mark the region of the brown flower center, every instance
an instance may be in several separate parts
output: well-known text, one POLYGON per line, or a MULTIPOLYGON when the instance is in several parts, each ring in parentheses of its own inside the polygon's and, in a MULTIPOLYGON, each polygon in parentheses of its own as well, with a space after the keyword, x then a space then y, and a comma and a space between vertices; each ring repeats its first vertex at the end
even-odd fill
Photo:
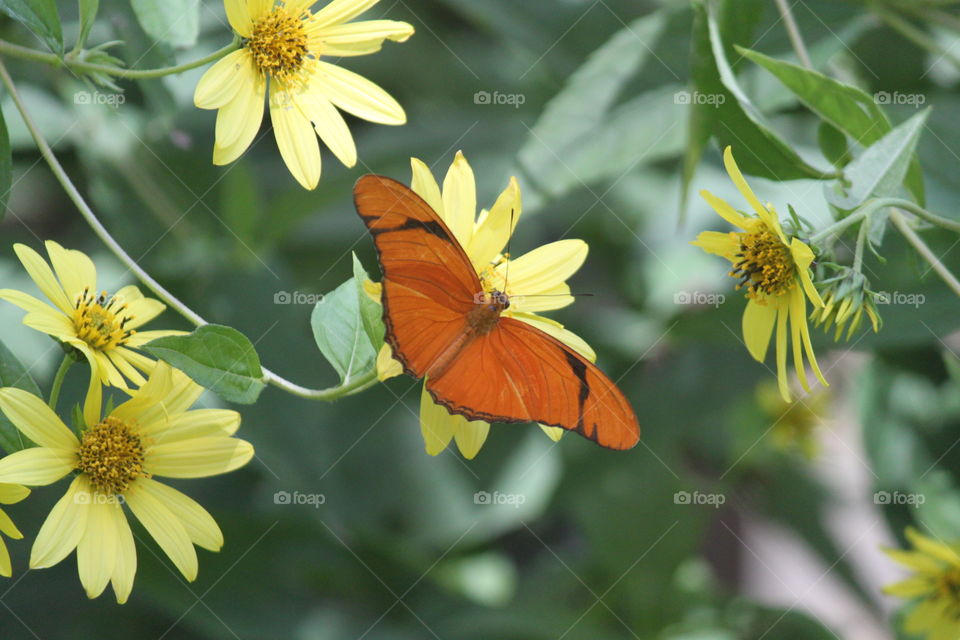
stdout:
POLYGON ((261 73, 269 76, 284 84, 291 84, 308 59, 307 35, 304 26, 304 14, 293 14, 281 5, 254 23, 251 35, 247 42, 246 46, 253 56, 255 64, 261 73))
POLYGON ((740 233, 740 247, 729 275, 740 279, 736 289, 747 287, 747 297, 763 303, 764 296, 780 296, 796 286, 796 268, 789 249, 780 239, 768 230, 753 233, 740 233))
POLYGON ((87 289, 76 301, 73 314, 73 322, 77 336, 95 350, 106 351, 122 345, 134 332, 125 328, 134 317, 125 313, 127 306, 118 302, 116 298, 108 295, 105 291, 94 297, 87 289))
POLYGON ((951 603, 952 607, 955 611, 960 611, 960 567, 955 567, 948 570, 939 577, 937 583, 937 593, 951 603))
POLYGON ((125 422, 113 417, 107 417, 101 422, 83 433, 79 454, 77 468, 88 476, 93 487, 100 493, 110 495, 121 495, 135 479, 150 476, 144 470, 144 449, 140 439, 125 422))

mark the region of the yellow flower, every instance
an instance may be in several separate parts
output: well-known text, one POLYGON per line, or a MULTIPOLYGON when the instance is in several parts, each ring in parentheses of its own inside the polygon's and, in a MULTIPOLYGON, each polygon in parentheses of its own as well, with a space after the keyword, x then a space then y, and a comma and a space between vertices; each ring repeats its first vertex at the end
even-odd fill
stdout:
POLYGON ((36 251, 22 244, 14 244, 14 250, 28 273, 42 293, 51 301, 51 305, 21 291, 10 289, 0 289, 0 299, 7 300, 28 312, 23 321, 25 325, 49 335, 83 353, 91 366, 91 377, 88 394, 100 398, 101 384, 127 389, 127 379, 137 386, 142 384, 155 365, 155 361, 134 350, 156 338, 183 333, 179 331, 136 331, 165 310, 165 305, 155 299, 145 298, 136 286, 125 286, 112 295, 98 290, 96 269, 89 257, 80 251, 65 249, 56 242, 48 240, 45 244, 53 270, 36 251))
POLYGON ((956 548, 924 536, 912 527, 908 527, 905 533, 914 550, 884 549, 885 553, 897 562, 911 569, 914 575, 900 582, 887 586, 883 592, 902 598, 919 601, 905 620, 904 628, 907 633, 923 635, 929 640, 956 640, 960 631, 960 557, 956 548))
POLYGON ((242 38, 242 47, 215 63, 203 76, 196 87, 194 102, 199 109, 218 109, 213 160, 217 166, 232 163, 250 146, 261 125, 268 82, 271 121, 279 150, 289 170, 304 188, 315 189, 321 173, 321 159, 317 135, 343 164, 352 168, 357 158, 354 140, 338 108, 362 119, 381 124, 402 125, 407 121, 403 108, 381 88, 361 76, 320 59, 324 56, 339 58, 377 53, 386 39, 403 42, 415 32, 411 24, 387 20, 348 22, 376 4, 378 0, 334 0, 314 14, 310 9, 316 0, 283 0, 274 5, 273 0, 224 0, 227 17, 234 31, 242 38))
POLYGON ((834 341, 838 341, 846 329, 845 339, 849 340, 860 327, 865 313, 871 323, 874 332, 878 333, 882 325, 882 320, 876 307, 877 294, 869 290, 869 283, 863 274, 844 266, 837 275, 821 283, 823 293, 824 307, 814 309, 809 316, 816 327, 822 326, 827 333, 835 323, 834 341))
POLYGON ((153 479, 157 476, 173 478, 197 478, 226 473, 247 464, 254 452, 250 443, 233 437, 241 421, 236 411, 213 409, 188 410, 204 390, 182 373, 161 362, 139 390, 101 419, 100 397, 87 397, 87 414, 99 417, 86 423, 79 439, 41 399, 19 388, 0 388, 0 409, 22 433, 39 446, 19 451, 0 460, 0 481, 43 487, 76 472, 65 495, 55 505, 40 530, 31 551, 30 568, 46 568, 57 564, 76 548, 79 577, 89 598, 98 597, 110 582, 119 603, 125 602, 131 591, 136 569, 135 541, 123 508, 124 503, 189 581, 195 580, 199 566, 194 545, 217 552, 223 544, 222 532, 208 512, 185 494, 153 479))
POLYGON ((823 416, 827 410, 829 402, 829 394, 825 392, 811 394, 801 400, 785 402, 778 391, 777 386, 767 379, 756 388, 756 403, 769 420, 771 425, 771 437, 773 446, 782 451, 798 451, 808 460, 814 459, 819 452, 819 444, 815 433, 823 423, 823 416))
MULTIPOLYGON (((588 254, 588 245, 583 240, 569 239, 547 244, 514 259, 503 252, 521 215, 521 194, 516 178, 512 178, 490 210, 481 210, 478 217, 474 174, 463 153, 459 151, 444 180, 442 190, 426 164, 416 158, 412 159, 412 189, 430 205, 449 227, 467 254, 478 274, 486 292, 498 291, 510 297, 510 306, 502 315, 529 323, 561 341, 593 361, 596 355, 585 341, 558 323, 537 313, 566 307, 574 301, 566 280, 580 268, 588 254)), ((463 456, 470 459, 478 453, 489 433, 489 424, 482 421, 470 421, 460 415, 454 415, 434 402, 424 386, 421 397, 421 428, 428 455, 439 455, 453 438, 463 456)), ((393 358, 390 346, 385 344, 378 357, 378 374, 381 380, 403 373, 400 364, 393 358)), ((540 426, 555 442, 563 435, 563 428, 540 426)), ((379 301, 379 284, 367 287, 369 294, 379 301)))
MULTIPOLYGON (((21 501, 29 495, 30 490, 20 485, 14 484, 0 483, 0 504, 13 504, 21 501)), ((0 532, 14 539, 22 539, 23 535, 4 511, 0 509, 0 532)), ((0 536, 0 575, 9 578, 12 574, 11 560, 4 540, 0 536)))
POLYGON ((817 363, 810 338, 806 310, 807 297, 816 308, 825 306, 811 280, 810 268, 815 256, 810 247, 797 238, 789 238, 784 232, 772 204, 763 205, 745 181, 733 157, 731 147, 726 147, 724 154, 725 166, 730 177, 740 192, 755 211, 756 216, 742 214, 723 200, 706 191, 700 194, 722 218, 743 231, 725 232, 703 231, 692 244, 707 252, 727 258, 734 265, 728 275, 740 279, 736 289, 745 288, 748 301, 743 318, 743 338, 749 352, 757 361, 763 362, 772 336, 776 328, 776 357, 779 391, 786 402, 791 401, 787 373, 788 343, 788 323, 796 372, 802 387, 809 392, 803 356, 804 352, 815 374, 822 384, 827 385, 817 363))

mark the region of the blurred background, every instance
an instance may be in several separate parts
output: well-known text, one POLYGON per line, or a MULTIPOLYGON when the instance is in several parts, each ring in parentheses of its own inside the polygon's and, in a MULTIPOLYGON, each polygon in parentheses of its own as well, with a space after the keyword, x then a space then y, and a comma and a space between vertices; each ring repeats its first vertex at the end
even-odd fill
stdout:
MULTIPOLYGON (((632 399, 643 429, 641 444, 627 453, 609 452, 571 434, 555 445, 534 426, 496 425, 478 458, 465 462, 454 449, 433 458, 424 453, 417 417, 420 384, 403 376, 334 404, 310 403, 268 387, 256 406, 244 406, 240 435, 257 446, 255 462, 230 476, 177 484, 215 515, 227 540, 221 553, 200 552, 200 576, 188 585, 137 524, 139 574, 128 605, 84 598, 72 557, 53 569, 26 571, 29 543, 11 541, 15 576, 0 585, 0 634, 3 638, 354 639, 667 639, 671 640, 895 638, 898 601, 882 596, 879 588, 902 577, 879 545, 899 545, 904 525, 913 524, 949 540, 959 538, 960 384, 950 351, 960 348, 957 300, 895 234, 885 240, 885 264, 869 255, 870 279, 879 290, 922 295, 924 303, 881 306, 885 328, 838 343, 818 332, 817 354, 831 384, 789 407, 771 393, 772 371, 752 361, 740 339, 743 297, 733 291, 725 262, 688 245, 699 230, 725 227, 694 192, 702 187, 745 207, 721 168, 717 145, 708 146, 681 224, 681 166, 688 133, 692 12, 688 2, 400 0, 380 3, 364 16, 408 20, 418 31, 409 42, 343 64, 387 88, 407 109, 409 125, 393 129, 349 118, 362 160, 348 171, 325 150, 323 176, 316 192, 300 189, 282 164, 267 120, 253 149, 231 167, 211 165, 215 113, 192 107, 192 92, 203 69, 155 81, 123 82, 122 104, 85 103, 75 96, 95 89, 44 65, 10 60, 11 72, 66 168, 114 236, 155 277, 210 321, 235 326, 255 342, 265 366, 307 387, 333 386, 338 377, 314 346, 308 304, 276 304, 278 292, 325 293, 352 276, 351 251, 378 277, 371 241, 352 208, 351 187, 358 176, 371 171, 410 181, 409 157, 421 158, 441 177, 460 149, 476 171, 481 206, 489 207, 512 174, 520 180, 525 207, 513 252, 570 236, 588 241, 592 253, 570 285, 594 295, 552 315, 596 347, 599 362, 632 399), (282 492, 319 496, 312 504, 285 503, 282 492), (476 492, 510 497, 486 505, 476 492)), ((919 144, 930 209, 949 216, 960 196, 957 69, 887 27, 860 3, 810 0, 793 5, 800 29, 818 61, 868 92, 910 92, 936 107, 919 144)), ((18 241, 38 249, 47 238, 93 255, 107 289, 133 281, 86 227, 37 154, 7 96, 2 103, 15 151, 15 188, 0 233, 0 285, 35 291, 10 249, 18 241)), ((144 69, 189 61, 229 43, 220 0, 199 1, 199 21, 171 45, 147 37, 125 0, 103 0, 91 43, 120 39, 119 57, 144 69)), ((816 147, 816 120, 764 71, 745 69, 740 81, 776 128, 811 164, 826 166, 816 147)), ((21 311, 1 305, 3 340, 47 389, 60 354, 48 338, 20 325, 21 311)), ((818 222, 830 217, 818 182, 750 180, 761 197, 818 222)), ((744 2, 760 18, 746 45, 775 57, 795 59, 774 2, 744 2)), ((40 488, 8 511, 30 539, 64 487, 40 488)), ((955 272, 960 266, 955 238, 935 231, 924 236, 955 272)), ((44 45, 6 18, 0 37, 37 48, 44 45)), ((80 402, 86 378, 72 370, 60 406, 80 402)), ((69 41, 77 28, 74 2, 58 2, 69 41)), ((191 328, 169 310, 151 328, 191 328)), ((956 43, 951 31, 922 25, 946 49, 956 43)), ((894 123, 913 115, 916 104, 889 105, 894 123)), ((209 393, 202 404, 223 406, 209 393)))

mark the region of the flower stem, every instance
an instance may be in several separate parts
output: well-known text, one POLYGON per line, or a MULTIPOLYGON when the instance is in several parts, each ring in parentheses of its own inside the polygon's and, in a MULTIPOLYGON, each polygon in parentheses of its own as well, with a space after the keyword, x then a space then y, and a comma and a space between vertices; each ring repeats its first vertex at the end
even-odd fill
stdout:
POLYGON ((891 209, 890 220, 907 240, 930 265, 953 291, 960 297, 960 282, 956 277, 937 257, 929 247, 916 233, 897 209, 891 209))
POLYGON ((48 403, 49 407, 55 411, 59 397, 61 388, 67 372, 76 360, 71 354, 66 353, 55 375, 51 389, 48 403))
POLYGON ((801 64, 811 70, 813 66, 801 34, 795 20, 787 0, 776 0, 777 5, 788 33, 789 38, 801 64))
POLYGON ((837 235, 849 227, 870 216, 876 211, 885 207, 893 207, 905 210, 930 223, 960 234, 960 222, 939 216, 908 200, 897 198, 876 198, 864 202, 857 210, 845 217, 822 229, 810 237, 811 242, 818 243, 833 235, 837 235))
MULTIPOLYGON (((199 326, 207 324, 205 319, 186 305, 154 279, 130 256, 123 249, 99 220, 64 170, 27 109, 5 65, 0 60, 0 80, 5 86, 42 156, 49 166, 55 177, 96 235, 137 278, 160 299, 194 325, 199 326)), ((310 389, 291 382, 263 367, 264 381, 294 395, 304 398, 325 401, 332 401, 363 390, 377 382, 375 370, 343 385, 322 389, 310 389)))
POLYGON ((179 65, 153 69, 127 69, 119 67, 86 62, 22 46, 0 39, 0 54, 13 57, 45 63, 56 67, 64 67, 75 72, 79 75, 90 73, 100 73, 120 78, 135 79, 148 79, 181 73, 207 64, 218 60, 238 48, 240 42, 239 38, 235 38, 230 44, 202 58, 179 65))

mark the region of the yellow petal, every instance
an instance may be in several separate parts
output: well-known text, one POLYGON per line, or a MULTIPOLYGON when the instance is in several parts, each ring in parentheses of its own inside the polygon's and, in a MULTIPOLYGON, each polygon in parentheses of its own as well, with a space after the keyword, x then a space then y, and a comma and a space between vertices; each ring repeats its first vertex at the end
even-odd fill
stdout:
POLYGON ((409 23, 390 20, 371 20, 333 26, 319 31, 312 39, 324 56, 335 57, 346 57, 372 54, 381 50, 383 42, 388 39, 397 42, 405 42, 414 32, 414 28, 409 23))
POLYGON ((119 503, 95 499, 85 507, 87 514, 86 528, 77 547, 77 561, 79 577, 89 599, 98 597, 106 587, 113 573, 117 555, 117 533, 113 511, 121 509, 119 503))
POLYGON ((943 570, 943 564, 926 555, 916 552, 897 549, 883 548, 884 553, 897 562, 911 569, 920 573, 932 576, 937 576, 941 574, 943 570))
POLYGON ((761 304, 751 299, 747 304, 742 321, 743 338, 748 351, 756 361, 764 362, 777 315, 776 307, 773 303, 761 304))
MULTIPOLYGON (((533 313, 555 310, 571 305, 576 300, 571 294, 570 288, 567 284, 561 283, 552 288, 544 289, 529 295, 525 293, 517 294, 513 289, 513 284, 506 285, 510 296, 510 310, 516 313, 526 312, 533 313)), ((513 282, 512 268, 508 278, 513 282)), ((498 268, 498 275, 507 276, 506 272, 501 273, 498 268)))
POLYGON ((145 453, 145 466, 148 472, 154 475, 177 478, 200 478, 230 472, 247 464, 253 456, 254 451, 252 445, 245 441, 229 437, 204 437, 160 444, 149 447, 145 453))
POLYGON ((811 249, 804 243, 795 237, 790 244, 791 253, 796 264, 804 291, 815 307, 823 307, 824 303, 814 285, 810 276, 809 267, 814 259, 814 255, 811 249))
POLYGON ((76 250, 67 250, 54 241, 48 240, 45 244, 47 251, 56 274, 69 301, 73 304, 86 289, 92 292, 96 290, 96 269, 90 258, 85 254, 76 250))
POLYGON ((472 169, 462 152, 458 151, 455 158, 448 171, 443 183, 442 196, 444 221, 453 233, 462 246, 467 246, 471 243, 477 207, 475 177, 472 169))
POLYGON ((76 338, 76 330, 74 324, 63 314, 57 312, 51 307, 48 306, 41 311, 28 313, 23 319, 23 324, 33 329, 52 336, 64 342, 69 342, 76 338))
POLYGON ((136 329, 154 319, 166 309, 166 305, 156 299, 143 297, 138 288, 134 286, 128 286, 120 290, 116 296, 118 301, 127 306, 126 313, 130 320, 125 328, 136 329))
POLYGON ((488 435, 490 427, 489 423, 482 421, 468 421, 465 418, 458 422, 457 428, 454 435, 457 446, 464 458, 469 459, 473 459, 478 453, 485 441, 488 435))
POLYGON ((131 365, 127 359, 123 357, 123 353, 133 353, 128 351, 118 351, 118 349, 114 349, 106 353, 106 355, 115 368, 119 370, 122 375, 136 386, 141 386, 145 383, 145 379, 138 370, 131 365))
POLYGON ((138 479, 137 483, 139 488, 167 507, 180 521, 189 537, 194 544, 211 551, 219 551, 223 544, 223 534, 211 515, 200 505, 194 500, 177 490, 164 484, 148 479, 138 479))
POLYGON ((12 289, 0 289, 0 299, 8 301, 26 311, 39 314, 46 313, 55 314, 59 316, 64 315, 53 307, 30 295, 20 291, 12 289))
POLYGON ((381 348, 378 354, 376 366, 378 378, 381 382, 393 377, 403 374, 403 368, 401 363, 393 357, 392 347, 386 342, 381 348))
POLYGON ((30 490, 20 485, 14 484, 6 484, 0 483, 0 504, 14 504, 19 502, 26 498, 30 493, 30 490))
POLYGON ((416 158, 411 158, 412 175, 411 188, 418 195, 436 212, 438 216, 445 220, 446 219, 440 187, 429 168, 425 163, 416 158))
POLYGON ((74 449, 79 446, 79 442, 72 432, 43 400, 26 391, 16 388, 9 387, 0 389, 0 408, 9 420, 25 435, 40 446, 58 449, 74 449))
POLYGON ((447 409, 435 403, 424 385, 421 392, 420 412, 420 424, 427 454, 435 456, 444 450, 457 431, 460 423, 467 421, 462 416, 450 414, 447 409))
POLYGON ((138 434, 143 437, 152 437, 156 443, 163 443, 174 442, 199 437, 219 436, 226 437, 232 436, 239 428, 241 421, 241 415, 236 411, 221 409, 197 409, 178 414, 163 422, 155 422, 147 428, 141 427, 138 434))
POLYGON ((733 156, 731 147, 727 146, 724 151, 724 165, 732 181, 743 196, 762 219, 769 218, 769 213, 756 196, 745 180, 733 156))
POLYGON ((708 253, 720 256, 734 262, 736 261, 736 255, 739 251, 740 240, 737 234, 733 232, 704 231, 698 234, 697 238, 689 244, 699 247, 708 253))
POLYGON ((150 429, 154 422, 167 420, 189 409, 203 392, 203 388, 192 381, 185 374, 163 362, 158 362, 147 383, 138 390, 131 399, 115 408, 112 415, 126 422, 137 423, 144 429, 150 429))
POLYGON ((557 321, 531 313, 512 313, 510 317, 527 323, 537 328, 558 340, 592 362, 596 362, 596 354, 589 344, 578 335, 566 329, 557 321))
MULTIPOLYGON (((187 335, 188 332, 177 330, 150 330, 148 331, 138 331, 128 338, 125 344, 130 347, 135 348, 139 348, 153 340, 163 337, 178 335, 187 335)), ((135 361, 131 359, 131 364, 143 370, 139 363, 144 361, 135 361)), ((146 362, 153 363, 154 361, 139 354, 134 354, 140 357, 145 358, 146 362)), ((152 364, 149 368, 152 368, 152 364)))
MULTIPOLYGON (((251 37, 252 20, 247 0, 224 0, 225 9, 229 24, 234 31, 245 38, 251 37)), ((201 108, 207 108, 198 103, 197 106, 201 108)))
POLYGON ((71 314, 73 310, 73 305, 66 295, 49 266, 37 252, 24 244, 14 244, 14 250, 28 274, 45 296, 52 301, 57 308, 67 315, 71 314))
POLYGON ((304 188, 311 190, 315 188, 319 180, 321 172, 321 158, 316 134, 308 118, 293 101, 284 100, 281 96, 274 97, 272 92, 270 109, 271 119, 277 144, 284 162, 293 176, 304 188))
POLYGON ((777 315, 776 352, 777 371, 778 387, 783 398, 787 402, 791 402, 791 398, 788 385, 788 380, 786 371, 787 353, 787 332, 788 310, 778 304, 777 315))
POLYGON ((4 540, 0 539, 0 576, 8 577, 8 578, 12 576, 12 564, 6 544, 4 540))
POLYGON ((515 177, 511 177, 509 185, 500 195, 492 208, 486 214, 482 214, 477 224, 469 244, 465 249, 475 268, 479 270, 489 265, 503 250, 507 245, 510 238, 522 213, 522 203, 519 185, 515 177))
POLYGON ((242 86, 234 98, 219 109, 216 123, 213 162, 218 165, 229 164, 238 158, 251 144, 260 128, 263 118, 266 86, 265 82, 253 65, 252 57, 237 70, 241 75, 242 86))
POLYGON ((111 579, 111 583, 118 604, 125 604, 133 587, 137 565, 137 559, 134 538, 128 522, 121 509, 113 511, 116 536, 116 549, 115 564, 111 579))
MULTIPOLYGON (((829 386, 824 376, 819 367, 813 348, 806 316, 798 316, 796 322, 800 329, 801 339, 810 365, 819 381, 825 386, 829 386)), ((795 294, 801 301, 797 306, 801 309, 805 309, 804 298, 798 290, 795 294)))
POLYGON ((56 503, 44 522, 37 535, 31 551, 30 568, 45 568, 53 566, 60 562, 76 548, 86 528, 87 516, 87 507, 92 502, 89 483, 85 475, 79 475, 73 480, 64 496, 56 503))
POLYGON ((883 588, 883 592, 887 594, 903 598, 913 598, 923 596, 928 594, 935 590, 935 585, 929 578, 916 576, 888 586, 883 588))
POLYGON ((950 565, 960 566, 960 557, 956 550, 945 544, 935 540, 922 534, 913 527, 908 527, 905 532, 907 538, 914 547, 920 552, 937 559, 950 565))
POLYGON ((312 17, 311 24, 311 28, 321 29, 346 22, 363 13, 378 2, 380 0, 335 0, 325 6, 312 17))
MULTIPOLYGON (((530 296, 548 292, 562 284, 581 267, 588 254, 588 246, 584 241, 576 239, 566 239, 543 245, 509 262, 508 285, 509 290, 518 294, 530 296)), ((507 264, 498 267, 498 272, 507 273, 507 264)))
POLYGON ((558 442, 565 433, 565 429, 558 427, 554 427, 540 424, 538 425, 547 436, 554 442, 558 442))
POLYGON ((23 535, 6 512, 0 509, 0 532, 13 539, 22 539, 23 535))
POLYGON ((357 150, 351 133, 342 115, 324 95, 316 90, 303 95, 298 98, 298 104, 305 115, 313 124, 315 132, 323 142, 344 165, 352 168, 357 162, 357 150))
POLYGON ((53 449, 42 447, 35 447, 16 452, 0 459, 0 482, 20 484, 31 486, 42 486, 50 484, 64 477, 76 468, 77 455, 75 450, 53 449))
POLYGON ((744 229, 749 225, 749 219, 734 208, 724 200, 705 190, 701 190, 700 194, 714 210, 715 212, 732 225, 744 229))
POLYGON ((316 66, 316 72, 311 86, 321 91, 339 108, 367 121, 389 125, 401 125, 406 123, 406 115, 400 104, 379 86, 357 74, 319 60, 316 66))
POLYGON ((126 502, 133 513, 188 581, 193 581, 196 577, 198 570, 196 551, 181 521, 159 500, 141 486, 140 482, 134 482, 125 494, 126 502))
POLYGON ((799 288, 795 287, 787 294, 789 301, 789 317, 791 329, 791 338, 795 369, 800 383, 803 389, 809 392, 809 388, 803 358, 803 341, 801 335, 802 327, 806 325, 805 297, 799 288))

